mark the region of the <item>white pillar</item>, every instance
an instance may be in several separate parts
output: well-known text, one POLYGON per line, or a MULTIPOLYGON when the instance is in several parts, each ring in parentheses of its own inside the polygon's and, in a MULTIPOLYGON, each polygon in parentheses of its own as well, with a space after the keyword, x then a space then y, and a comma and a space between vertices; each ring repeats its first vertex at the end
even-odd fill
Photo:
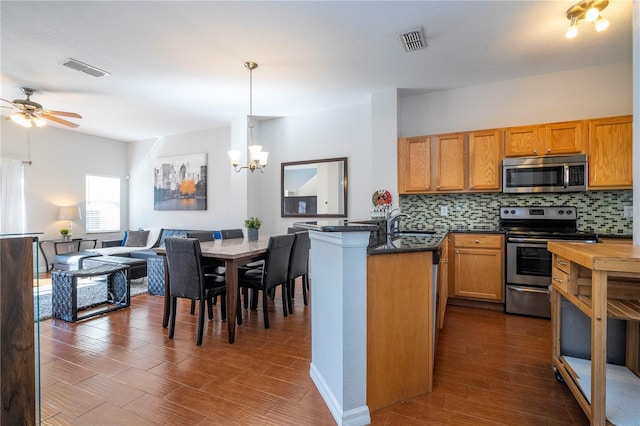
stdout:
POLYGON ((310 259, 313 278, 311 286, 312 342, 312 359, 310 371, 311 377, 326 403, 338 425, 358 426, 370 424, 370 414, 366 402, 366 377, 367 373, 366 342, 367 306, 366 302, 367 284, 366 270, 367 264, 366 253, 370 232, 327 232, 309 231, 311 242, 310 259))

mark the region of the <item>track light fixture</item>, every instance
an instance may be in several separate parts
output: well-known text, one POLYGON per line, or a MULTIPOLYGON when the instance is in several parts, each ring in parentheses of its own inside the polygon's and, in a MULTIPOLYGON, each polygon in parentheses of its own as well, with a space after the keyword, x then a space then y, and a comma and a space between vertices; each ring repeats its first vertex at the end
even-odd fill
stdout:
POLYGON ((604 18, 602 17, 601 12, 608 6, 609 0, 584 0, 575 4, 566 11, 566 16, 570 21, 570 25, 565 34, 566 38, 575 38, 578 34, 578 26, 582 20, 593 23, 597 32, 600 32, 604 30, 609 26, 609 22, 604 18))

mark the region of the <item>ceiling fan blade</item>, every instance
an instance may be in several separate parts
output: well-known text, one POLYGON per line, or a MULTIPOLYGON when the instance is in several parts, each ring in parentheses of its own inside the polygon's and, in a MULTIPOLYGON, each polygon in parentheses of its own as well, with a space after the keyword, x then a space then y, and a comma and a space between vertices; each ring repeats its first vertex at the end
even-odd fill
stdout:
POLYGON ((70 127, 75 128, 79 127, 79 125, 63 119, 54 116, 46 113, 41 113, 40 115, 41 117, 54 122, 70 127))
POLYGON ((19 108, 18 107, 13 101, 6 100, 8 99, 0 98, 0 100, 8 103, 12 105, 14 109, 15 108, 19 108))
POLYGON ((45 110, 47 111, 43 111, 43 113, 52 115, 70 117, 82 119, 82 115, 72 112, 58 111, 52 110, 45 110))

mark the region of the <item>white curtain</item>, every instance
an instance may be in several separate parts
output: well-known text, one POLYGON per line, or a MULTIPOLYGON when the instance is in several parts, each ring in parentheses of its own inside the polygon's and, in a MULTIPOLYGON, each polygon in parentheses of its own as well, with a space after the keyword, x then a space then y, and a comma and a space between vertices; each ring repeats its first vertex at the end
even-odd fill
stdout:
POLYGON ((24 199, 23 162, 19 160, 5 159, 0 159, 0 203, 1 207, 0 224, 0 234, 4 234, 21 233, 25 232, 25 204, 24 199))

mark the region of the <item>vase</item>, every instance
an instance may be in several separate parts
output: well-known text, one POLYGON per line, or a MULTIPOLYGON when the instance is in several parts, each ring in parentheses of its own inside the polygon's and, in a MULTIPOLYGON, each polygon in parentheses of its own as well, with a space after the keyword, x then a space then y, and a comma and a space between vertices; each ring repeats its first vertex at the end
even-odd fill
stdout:
POLYGON ((255 228, 248 228, 248 241, 257 241, 259 237, 259 229, 255 228))
POLYGON ((67 234, 61 234, 61 237, 62 241, 69 241, 69 235, 67 234))

